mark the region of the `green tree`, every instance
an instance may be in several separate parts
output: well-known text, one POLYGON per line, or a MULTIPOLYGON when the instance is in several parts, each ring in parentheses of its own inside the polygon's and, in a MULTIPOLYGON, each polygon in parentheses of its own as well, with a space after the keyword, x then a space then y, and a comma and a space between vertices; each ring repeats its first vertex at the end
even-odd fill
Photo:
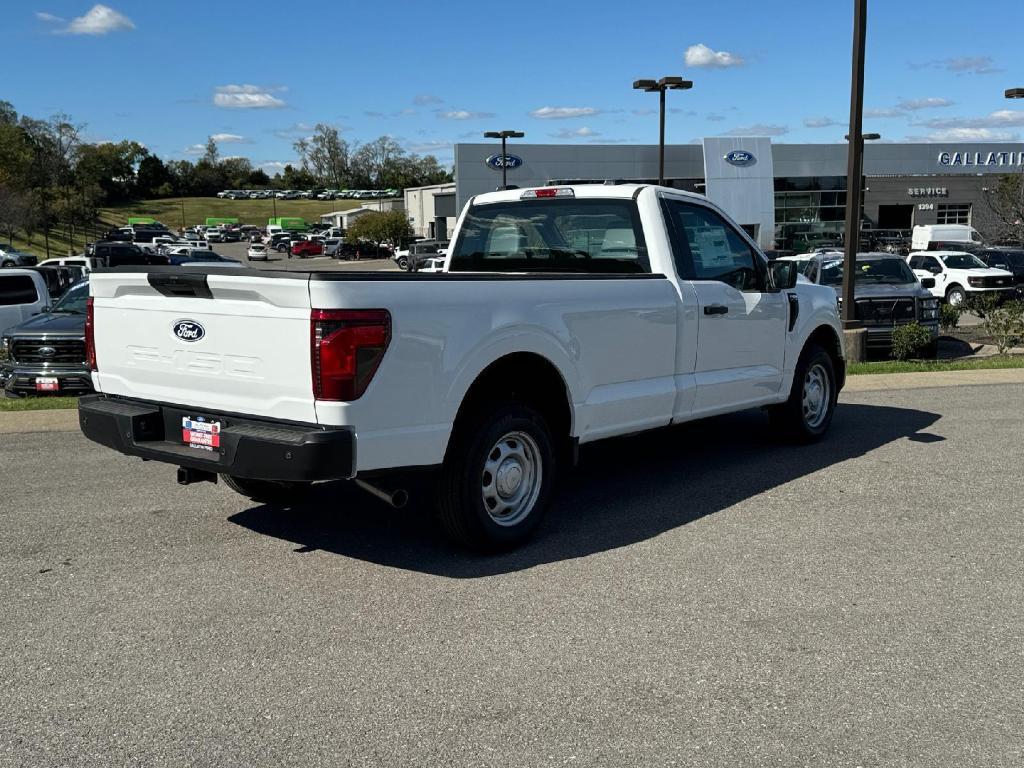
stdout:
POLYGON ((202 160, 212 166, 218 165, 219 161, 219 149, 217 144, 213 137, 209 136, 206 143, 204 153, 202 160))
POLYGON ((147 153, 139 163, 137 173, 137 195, 144 198, 159 196, 159 189, 171 181, 171 175, 164 163, 159 157, 147 153))

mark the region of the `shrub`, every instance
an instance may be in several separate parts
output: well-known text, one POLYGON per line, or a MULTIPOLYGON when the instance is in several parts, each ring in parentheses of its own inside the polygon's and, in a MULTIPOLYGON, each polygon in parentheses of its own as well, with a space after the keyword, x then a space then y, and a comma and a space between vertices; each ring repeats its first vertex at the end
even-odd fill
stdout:
POLYGON ((1024 336, 1024 303, 1017 301, 1010 301, 1000 306, 987 310, 984 320, 984 328, 997 347, 1000 354, 1006 354, 1010 348, 1019 344, 1024 336))
POLYGON ((963 309, 961 306, 956 306, 944 303, 940 307, 940 326, 943 331, 952 331, 958 327, 963 309))
POLYGON ((931 345, 932 341, 931 333, 920 324, 915 322, 904 325, 898 326, 892 332, 892 357, 897 360, 905 360, 920 356, 923 351, 931 345))
POLYGON ((989 313, 995 310, 999 307, 1000 297, 993 292, 982 292, 968 295, 964 303, 964 309, 974 313, 980 318, 985 319, 989 313))

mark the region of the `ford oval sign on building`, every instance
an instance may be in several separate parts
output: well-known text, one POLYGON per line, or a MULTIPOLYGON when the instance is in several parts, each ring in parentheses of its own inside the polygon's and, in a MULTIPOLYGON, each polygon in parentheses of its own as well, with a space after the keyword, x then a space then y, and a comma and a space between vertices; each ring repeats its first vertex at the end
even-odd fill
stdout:
POLYGON ((189 320, 179 320, 173 324, 173 332, 176 338, 182 341, 189 342, 195 342, 201 340, 205 335, 205 330, 201 324, 197 322, 189 320))
POLYGON ((742 150, 735 150, 724 155, 724 160, 731 165, 739 167, 746 167, 756 164, 756 157, 750 152, 742 150))
POLYGON ((513 169, 521 167, 524 161, 519 156, 508 154, 503 155, 499 154, 495 154, 486 158, 486 164, 491 168, 495 170, 509 169, 513 169))

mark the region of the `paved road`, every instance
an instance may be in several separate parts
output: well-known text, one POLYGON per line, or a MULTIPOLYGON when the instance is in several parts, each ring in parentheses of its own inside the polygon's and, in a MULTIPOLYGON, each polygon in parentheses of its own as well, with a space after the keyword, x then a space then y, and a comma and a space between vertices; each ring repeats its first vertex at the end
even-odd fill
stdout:
POLYGON ((1024 764, 1024 578, 1019 384, 845 394, 828 441, 813 448, 776 447, 760 414, 744 414, 589 448, 582 468, 568 477, 538 541, 517 553, 486 559, 454 553, 435 532, 421 506, 395 512, 347 486, 325 487, 309 506, 283 511, 248 504, 222 486, 176 487, 169 467, 123 458, 70 433, 7 435, 0 443, 4 503, 0 510, 0 765, 35 766, 632 766, 1014 766, 1024 764))

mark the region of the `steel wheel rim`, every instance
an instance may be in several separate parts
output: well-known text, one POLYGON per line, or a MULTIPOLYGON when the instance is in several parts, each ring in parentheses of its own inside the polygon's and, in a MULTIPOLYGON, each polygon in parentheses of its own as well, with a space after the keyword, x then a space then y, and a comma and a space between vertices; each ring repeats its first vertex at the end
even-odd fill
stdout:
POLYGON ((958 306, 962 303, 964 298, 963 294, 959 291, 954 290, 950 293, 949 297, 949 301, 950 305, 954 306, 958 306))
POLYGON ((518 524, 530 514, 539 496, 543 477, 541 454, 536 442, 528 433, 513 430, 496 441, 487 455, 481 477, 481 491, 484 508, 492 521, 498 525, 508 527, 518 524))
POLYGON ((817 429, 822 423, 827 415, 831 396, 831 383, 824 366, 820 363, 816 363, 808 369, 803 383, 802 398, 802 411, 805 424, 811 429, 817 429))

